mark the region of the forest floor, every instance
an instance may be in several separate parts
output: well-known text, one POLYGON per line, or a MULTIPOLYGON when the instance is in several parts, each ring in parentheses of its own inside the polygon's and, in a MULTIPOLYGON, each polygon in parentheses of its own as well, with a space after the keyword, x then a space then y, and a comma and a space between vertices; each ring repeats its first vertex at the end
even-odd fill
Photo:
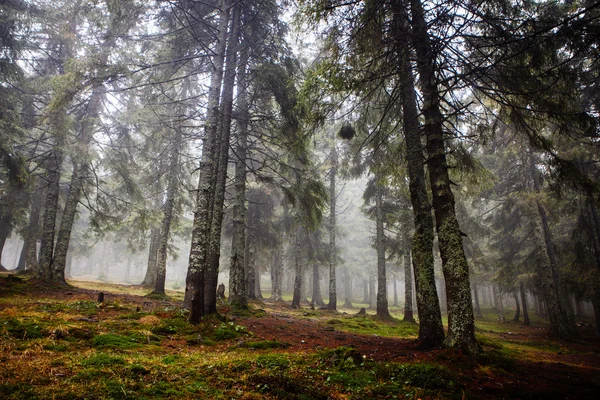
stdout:
POLYGON ((417 325, 399 319, 381 320, 372 315, 357 315, 358 308, 335 312, 309 309, 294 310, 284 303, 254 302, 249 311, 235 312, 225 305, 220 306, 221 319, 211 318, 196 326, 187 324, 185 311, 181 309, 181 293, 169 292, 166 298, 143 296, 144 290, 138 287, 72 281, 73 287, 50 286, 35 280, 1 273, 0 278, 0 399, 378 399, 435 399, 597 399, 600 392, 600 340, 594 336, 590 321, 579 321, 581 338, 570 343, 548 337, 546 322, 534 318, 531 327, 514 321, 498 322, 491 312, 476 320, 477 336, 484 350, 477 360, 452 349, 421 350, 416 347, 417 325), (104 302, 97 303, 99 290, 105 294, 104 302))

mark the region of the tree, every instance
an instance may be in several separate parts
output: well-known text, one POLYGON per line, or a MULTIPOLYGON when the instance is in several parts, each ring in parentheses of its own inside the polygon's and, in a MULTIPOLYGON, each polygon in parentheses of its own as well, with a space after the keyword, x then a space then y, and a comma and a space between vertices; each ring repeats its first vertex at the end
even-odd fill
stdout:
POLYGON ((217 164, 218 154, 217 132, 219 121, 220 94, 222 82, 229 21, 228 1, 224 0, 221 4, 216 44, 212 63, 211 80, 208 97, 207 110, 202 158, 199 169, 199 178, 198 191, 194 213, 194 221, 188 271, 186 281, 186 290, 184 304, 190 308, 189 321, 195 324, 199 323, 200 319, 205 313, 205 288, 206 282, 205 275, 207 267, 212 215, 210 211, 212 205, 213 185, 215 181, 214 168, 217 164))
POLYGON ((413 34, 412 41, 417 57, 417 67, 420 77, 419 83, 424 98, 422 111, 425 122, 424 127, 427 143, 429 178, 432 194, 432 203, 435 214, 436 228, 445 280, 448 303, 448 334, 445 340, 447 346, 461 348, 470 353, 478 353, 480 348, 475 337, 473 313, 469 280, 469 269, 462 243, 462 235, 455 212, 455 204, 450 181, 444 141, 443 117, 440 110, 440 96, 435 69, 435 53, 432 48, 421 0, 410 0, 413 34))

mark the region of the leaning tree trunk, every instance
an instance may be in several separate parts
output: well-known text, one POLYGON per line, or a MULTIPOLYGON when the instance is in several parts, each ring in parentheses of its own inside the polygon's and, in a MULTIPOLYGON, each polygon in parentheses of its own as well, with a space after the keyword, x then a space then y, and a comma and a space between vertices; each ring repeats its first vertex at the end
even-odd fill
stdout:
POLYGON ((405 297, 404 316, 403 320, 409 322, 414 322, 414 318, 412 298, 413 297, 412 284, 413 279, 412 275, 411 254, 410 248, 406 248, 404 255, 404 263, 405 285, 405 297))
POLYGON ((238 72, 238 92, 237 105, 239 116, 237 120, 237 137, 234 188, 234 197, 232 223, 232 251, 230 267, 229 288, 230 303, 236 308, 247 309, 246 276, 246 269, 244 256, 246 239, 245 235, 246 227, 246 208, 245 204, 246 184, 247 141, 249 117, 247 95, 248 84, 247 79, 247 65, 248 51, 245 47, 241 53, 241 60, 238 72))
POLYGON ((417 67, 419 71, 421 88, 423 95, 423 112, 427 142, 429 177, 432 194, 432 203, 435 214, 436 227, 445 282, 448 308, 448 334, 445 341, 446 346, 460 348, 472 354, 480 352, 480 347, 475 337, 475 329, 469 278, 469 269, 462 242, 462 234, 456 217, 454 196, 451 188, 444 142, 443 119, 440 109, 440 99, 435 72, 435 54, 432 48, 422 5, 420 0, 411 0, 413 43, 417 57, 417 67))
POLYGON ((428 197, 425 177, 424 166, 423 148, 416 100, 414 79, 411 64, 408 21, 404 2, 400 0, 394 0, 393 7, 396 33, 395 38, 398 49, 398 66, 403 116, 403 124, 405 140, 407 151, 407 166, 409 181, 409 188, 413 210, 415 232, 411 243, 412 260, 415 276, 416 300, 419 318, 419 341, 421 346, 425 348, 439 347, 444 341, 444 333, 438 297, 435 282, 433 247, 434 236, 430 202, 428 197))
POLYGON ((186 281, 186 290, 184 300, 184 306, 190 309, 189 321, 193 324, 198 324, 201 318, 205 313, 205 277, 207 258, 207 250, 209 246, 212 216, 210 212, 213 196, 213 183, 215 179, 213 169, 217 162, 218 152, 216 147, 219 118, 219 109, 221 88, 223 77, 227 31, 229 23, 229 0, 222 0, 221 5, 221 10, 219 14, 218 41, 211 64, 212 68, 211 81, 208 95, 207 114, 205 125, 205 135, 203 139, 203 151, 199 169, 199 183, 195 208, 189 260, 186 281))
POLYGON ((329 218, 329 233, 330 237, 329 246, 329 302, 326 309, 333 310, 337 310, 337 293, 336 270, 336 184, 337 162, 338 162, 335 141, 335 133, 332 138, 331 159, 329 198, 330 213, 329 218))
POLYGON ((235 84, 238 45, 240 33, 240 23, 241 3, 238 3, 233 12, 232 25, 229 36, 221 105, 220 136, 218 141, 219 146, 215 185, 216 189, 213 196, 212 215, 212 220, 210 228, 210 236, 205 274, 204 304, 205 314, 217 314, 217 301, 216 294, 218 283, 222 226, 229 155, 233 102, 233 96, 235 84))
POLYGON ((376 183, 376 237, 377 261, 377 289, 376 312, 378 317, 390 317, 388 306, 387 291, 386 262, 385 253, 384 221, 383 208, 383 198, 382 189, 378 183, 376 183))

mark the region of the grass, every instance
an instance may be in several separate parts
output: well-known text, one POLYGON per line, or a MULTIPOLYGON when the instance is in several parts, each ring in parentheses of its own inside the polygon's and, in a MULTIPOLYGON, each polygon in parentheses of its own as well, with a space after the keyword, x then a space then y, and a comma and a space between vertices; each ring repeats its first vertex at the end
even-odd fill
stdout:
MULTIPOLYGON (((0 399, 80 399, 87 398, 182 399, 199 398, 222 399, 286 399, 469 398, 464 376, 508 374, 518 368, 517 360, 540 357, 561 351, 576 353, 555 341, 512 340, 508 332, 520 332, 518 324, 496 322, 490 317, 478 322, 477 336, 485 351, 477 362, 450 350, 438 351, 416 361, 396 362, 377 362, 364 357, 356 348, 344 347, 314 351, 295 350, 290 344, 277 340, 264 340, 256 336, 241 323, 243 318, 260 318, 274 311, 264 304, 255 303, 244 315, 226 314, 223 319, 209 318, 194 327, 187 322, 187 312, 168 302, 138 309, 138 303, 128 303, 126 298, 107 294, 104 304, 95 303, 93 294, 77 293, 59 298, 50 293, 27 294, 22 282, 14 282, 20 290, 4 292, 0 299, 0 399)), ((307 318, 336 330, 364 335, 395 336, 414 339, 417 335, 418 325, 393 319, 381 321, 372 315, 361 316, 317 310, 279 308, 275 312, 288 314, 291 318, 307 318)), ((108 291, 110 287, 86 284, 88 289, 108 291)), ((127 290, 127 297, 138 289, 127 290)))

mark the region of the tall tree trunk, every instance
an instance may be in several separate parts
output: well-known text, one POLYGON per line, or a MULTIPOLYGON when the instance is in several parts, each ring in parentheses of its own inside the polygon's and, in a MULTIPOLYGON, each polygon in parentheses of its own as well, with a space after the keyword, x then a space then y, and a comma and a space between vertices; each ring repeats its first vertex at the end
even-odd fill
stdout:
MULTIPOLYGON (((532 204, 534 216, 534 231, 538 244, 538 268, 549 319, 550 321, 550 331, 555 335, 562 338, 572 338, 578 336, 575 324, 574 319, 569 317, 569 312, 572 314, 568 298, 562 298, 565 292, 561 291, 557 262, 546 211, 537 197, 532 204)), ((534 193, 541 193, 541 184, 540 177, 534 162, 533 155, 529 155, 528 158, 533 186, 534 193)))
POLYGON ((319 266, 317 262, 313 262, 312 275, 312 288, 311 305, 319 307, 323 307, 325 304, 322 297, 320 286, 320 281, 319 266))
POLYGON ((282 281, 283 271, 282 242, 279 242, 273 256, 273 263, 271 269, 272 292, 271 296, 271 300, 277 302, 282 301, 282 281))
POLYGON ((469 279, 469 270, 462 242, 462 234, 456 217, 454 196, 451 190, 451 186, 446 158, 443 129, 443 119, 440 110, 440 99, 435 72, 435 54, 432 48, 422 5, 420 0, 411 0, 413 43, 417 56, 417 64, 424 101, 423 111, 427 144, 429 175, 432 194, 432 203, 435 214, 435 219, 448 303, 448 334, 445 341, 446 346, 460 348, 470 353, 478 353, 480 348, 475 337, 474 320, 469 279))
POLYGON ((38 253, 37 244, 40 234, 40 216, 42 212, 44 196, 44 190, 38 181, 38 187, 33 195, 29 217, 29 221, 25 240, 27 244, 27 256, 25 268, 35 271, 37 276, 38 266, 38 253))
POLYGON ((522 305, 523 315, 523 324, 527 326, 531 325, 530 324, 529 315, 527 304, 527 298, 524 286, 521 282, 519 288, 520 296, 522 305))
POLYGON ((219 155, 217 163, 215 192, 213 197, 212 218, 208 251, 208 257, 205 275, 205 288, 204 292, 205 300, 205 314, 216 314, 218 277, 219 269, 222 226, 228 166, 234 90, 239 46, 240 30, 240 16, 242 7, 239 1, 234 8, 231 27, 227 47, 227 55, 221 105, 221 113, 219 143, 219 155))
POLYGON ((371 308, 375 308, 376 310, 377 302, 377 294, 376 285, 377 281, 375 277, 371 274, 369 277, 369 307, 371 308))
POLYGON ((150 239, 147 263, 147 267, 144 280, 142 281, 141 285, 145 287, 149 287, 154 288, 157 274, 158 258, 158 252, 160 237, 160 228, 156 227, 153 227, 150 232, 150 239))
POLYGON ((393 307, 397 307, 399 306, 398 299, 398 295, 397 284, 398 280, 396 274, 394 273, 392 278, 393 282, 393 307))
POLYGON ((517 291, 515 289, 513 292, 513 296, 515 300, 516 310, 515 315, 513 319, 514 322, 518 322, 520 319, 521 310, 520 303, 517 291))
POLYGON ((302 276, 301 251, 300 246, 300 227, 296 227, 294 231, 293 244, 294 248, 293 250, 294 254, 293 258, 294 266, 294 276, 293 297, 291 307, 294 308, 299 308, 301 300, 302 294, 301 290, 303 277, 302 276))
POLYGON ((193 324, 198 324, 201 318, 205 313, 205 276, 211 229, 212 216, 210 212, 213 196, 213 183, 215 179, 213 172, 214 167, 217 163, 218 151, 216 147, 219 118, 219 109, 221 88, 223 77, 227 31, 229 20, 229 0, 221 0, 221 10, 219 14, 218 41, 212 61, 211 81, 208 95, 207 114, 205 125, 205 132, 203 140, 203 151, 199 169, 199 182, 195 209, 187 276, 186 277, 186 290, 184 300, 184 306, 190 309, 189 321, 193 324))
POLYGON ((263 299, 261 287, 261 280, 260 282, 261 274, 260 269, 255 267, 254 269, 255 277, 254 281, 255 283, 255 290, 256 298, 259 299, 263 299))
MULTIPOLYGON (((27 243, 28 242, 24 241, 23 245, 22 245, 17 265, 15 269, 15 271, 19 272, 25 270, 27 254, 27 243)), ((0 255, 2 254, 0 251, 0 255)))
POLYGON ((412 301, 413 295, 412 287, 413 283, 412 271, 411 258, 411 252, 409 247, 404 253, 404 260, 405 288, 405 297, 404 316, 403 320, 409 322, 414 322, 414 318, 413 305, 412 301))
POLYGON ((502 295, 500 291, 499 292, 498 287, 496 284, 492 283, 492 288, 494 299, 494 307, 496 311, 502 320, 504 320, 504 310, 503 306, 502 295))
POLYGON ((369 286, 369 282, 368 278, 364 278, 363 281, 363 298, 362 303, 368 304, 370 303, 369 286))
POLYGON ((344 282, 344 308, 351 308, 353 307, 352 302, 353 301, 352 284, 351 276, 348 270, 348 268, 344 268, 343 270, 344 282))
POLYGON ((474 302, 475 309, 474 310, 476 316, 480 318, 482 318, 483 317, 481 311, 480 303, 479 299, 478 288, 477 280, 473 278, 472 283, 474 302))
MULTIPOLYGON (((179 161, 182 144, 182 134, 181 127, 177 125, 171 145, 171 150, 167 186, 166 199, 163 208, 163 217, 160 232, 160 238, 158 243, 156 276, 153 294, 165 295, 166 271, 168 252, 168 244, 175 201, 177 195, 178 189, 179 161)), ((185 99, 187 95, 186 84, 187 86, 187 79, 184 83, 182 98, 185 99)), ((182 112, 182 119, 184 114, 182 112)))
POLYGON ((255 268, 255 261, 254 257, 255 253, 253 241, 251 236, 249 235, 246 244, 245 256, 247 273, 246 286, 247 298, 250 300, 257 300, 256 291, 256 286, 255 281, 256 277, 255 268))
POLYGON ((594 292, 592 296, 592 304, 594 313, 595 325, 596 334, 600 336, 600 288, 596 287, 594 292))
POLYGON ((49 281, 53 279, 52 269, 52 264, 54 248, 55 229, 58 210, 58 205, 60 190, 60 171, 62 164, 62 153, 57 143, 49 156, 48 164, 49 162, 48 171, 46 177, 47 187, 43 218, 42 236, 41 237, 38 278, 49 281))
MULTIPOLYGON (((241 58, 238 73, 238 88, 237 107, 239 116, 237 120, 237 136, 234 187, 234 196, 232 226, 232 253, 230 266, 229 289, 230 303, 236 308, 247 309, 246 276, 246 269, 244 256, 245 248, 246 217, 247 213, 245 202, 246 198, 246 175, 247 141, 249 117, 247 94, 248 87, 247 78, 247 65, 248 51, 245 46, 241 53, 241 58)), ((279 297, 276 301, 281 299, 281 289, 279 286, 279 297)), ((273 284, 273 293, 275 293, 276 279, 273 284)), ((277 270, 277 265, 273 265, 273 269, 277 270)))
POLYGON ((424 167, 423 147, 416 100, 414 78, 411 64, 408 21, 405 4, 402 0, 394 0, 393 7, 396 31, 396 40, 398 48, 398 58, 399 82, 401 93, 404 135, 407 151, 407 165, 409 180, 409 188, 413 210, 415 232, 411 243, 412 259, 415 276, 416 300, 419 317, 419 343, 424 348, 431 348, 440 346, 444 339, 444 333, 438 297, 435 282, 433 247, 434 236, 433 229, 433 219, 431 213, 431 206, 427 192, 424 167))
POLYGON ((386 263, 385 250, 384 222, 383 205, 383 196, 382 189, 377 182, 376 191, 376 237, 377 259, 377 296, 376 305, 377 315, 380 317, 390 317, 388 306, 387 291, 386 263))
POLYGON ((329 310, 337 310, 337 293, 336 270, 336 186, 337 164, 338 160, 334 133, 332 140, 332 145, 330 157, 331 159, 329 197, 330 214, 329 217, 329 233, 330 237, 329 244, 329 302, 327 306, 329 310))
MULTIPOLYGON (((53 274, 59 282, 64 280, 67 256, 72 231, 80 199, 88 168, 87 154, 83 154, 73 160, 73 170, 59 229, 57 235, 52 264, 53 274)), ((101 113, 104 90, 102 85, 93 88, 91 96, 87 106, 87 115, 81 126, 78 143, 85 152, 88 149, 94 133, 95 122, 101 113)), ((109 54, 105 54, 99 62, 106 63, 109 54)))

